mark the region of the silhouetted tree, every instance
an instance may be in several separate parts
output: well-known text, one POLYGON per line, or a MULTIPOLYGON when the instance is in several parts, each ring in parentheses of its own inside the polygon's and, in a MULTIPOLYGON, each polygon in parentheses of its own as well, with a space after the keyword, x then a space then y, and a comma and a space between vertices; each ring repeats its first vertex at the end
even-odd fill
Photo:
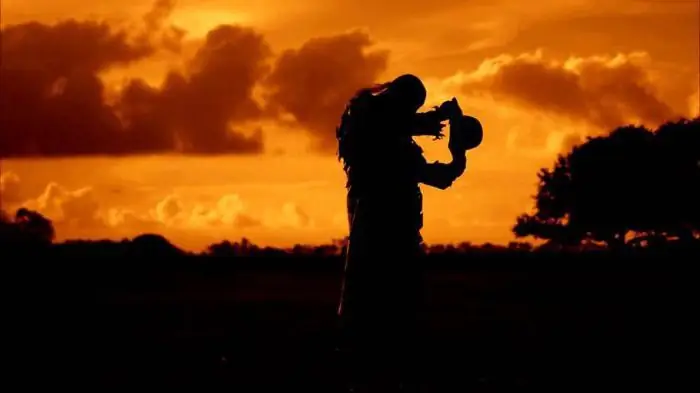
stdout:
POLYGON ((659 232, 684 239, 698 238, 700 234, 700 117, 688 121, 670 122, 663 125, 657 130, 656 135, 658 150, 657 155, 664 158, 660 164, 662 175, 660 179, 659 191, 656 196, 660 209, 656 209, 656 214, 654 218, 658 224, 659 232))
POLYGON ((542 169, 538 174, 539 182, 534 213, 519 216, 513 229, 517 237, 532 236, 564 245, 578 245, 584 242, 603 242, 612 247, 622 245, 635 235, 695 238, 700 230, 700 140, 700 117, 692 120, 683 119, 662 125, 654 132, 639 126, 622 126, 606 136, 589 138, 566 155, 559 155, 552 169, 542 169))
POLYGON ((51 244, 55 238, 55 230, 51 221, 39 213, 25 208, 21 208, 17 210, 15 217, 15 224, 17 225, 21 232, 41 243, 47 244, 51 244))
POLYGON ((520 242, 512 241, 508 243, 508 249, 514 251, 528 251, 528 252, 532 250, 532 246, 530 243, 524 242, 520 242))
POLYGON ((3 225, 11 223, 11 220, 8 214, 4 211, 0 210, 0 225, 3 225))
POLYGON ((51 246, 55 236, 55 231, 51 221, 37 212, 29 210, 24 207, 16 211, 15 217, 11 219, 6 213, 0 214, 0 247, 4 255, 15 255, 36 252, 40 252, 51 246))
POLYGON ((220 257, 227 256, 235 256, 237 251, 237 247, 229 241, 227 240, 221 242, 209 245, 205 254, 208 255, 220 257))
POLYGON ((332 244, 337 247, 338 251, 338 254, 344 257, 346 256, 347 249, 349 242, 349 238, 350 237, 346 236, 340 239, 336 239, 332 240, 332 244))
POLYGON ((297 244, 292 247, 291 252, 294 255, 310 255, 314 254, 314 246, 303 244, 297 244))
POLYGON ((142 257, 174 257, 184 255, 183 251, 174 245, 164 237, 157 234, 143 234, 134 238, 131 243, 129 248, 132 255, 142 257))
POLYGON ((244 237, 238 242, 233 243, 227 240, 208 246, 205 254, 219 257, 242 256, 249 256, 257 254, 260 252, 260 247, 254 244, 248 239, 244 237))

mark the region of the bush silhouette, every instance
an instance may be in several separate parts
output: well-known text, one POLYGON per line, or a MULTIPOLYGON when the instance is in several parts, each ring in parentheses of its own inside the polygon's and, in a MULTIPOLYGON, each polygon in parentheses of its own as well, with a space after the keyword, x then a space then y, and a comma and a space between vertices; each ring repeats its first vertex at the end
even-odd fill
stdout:
POLYGON ((50 220, 39 213, 25 208, 19 208, 12 219, 4 211, 0 216, 0 245, 3 251, 14 253, 20 252, 39 251, 51 245, 55 238, 55 230, 53 224, 50 220))
POLYGON ((611 247, 623 245, 631 240, 650 239, 673 239, 691 240, 698 237, 700 228, 700 117, 690 120, 684 119, 664 124, 654 131, 638 126, 625 126, 617 128, 608 135, 590 138, 567 154, 558 157, 552 169, 542 169, 538 174, 539 181, 534 213, 519 216, 513 229, 516 237, 532 236, 562 245, 578 245, 589 242, 602 242, 611 247))

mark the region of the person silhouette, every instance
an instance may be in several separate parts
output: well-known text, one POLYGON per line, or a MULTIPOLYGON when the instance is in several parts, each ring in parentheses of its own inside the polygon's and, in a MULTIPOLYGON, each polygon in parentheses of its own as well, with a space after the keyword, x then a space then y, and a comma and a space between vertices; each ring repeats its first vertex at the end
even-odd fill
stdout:
POLYGON ((424 104, 427 92, 421 80, 414 75, 404 74, 389 82, 358 91, 347 104, 336 132, 338 144, 338 157, 346 174, 347 208, 349 232, 341 294, 338 310, 344 339, 344 349, 350 355, 353 386, 367 389, 374 384, 384 391, 394 388, 407 375, 415 375, 407 363, 410 348, 415 345, 416 314, 420 291, 419 257, 422 251, 423 241, 420 232, 423 226, 421 183, 440 189, 447 189, 466 169, 466 146, 459 138, 459 127, 477 122, 465 123, 461 110, 455 98, 427 112, 417 112, 424 104), (430 135, 441 139, 444 120, 449 120, 451 163, 428 163, 413 136, 430 135))

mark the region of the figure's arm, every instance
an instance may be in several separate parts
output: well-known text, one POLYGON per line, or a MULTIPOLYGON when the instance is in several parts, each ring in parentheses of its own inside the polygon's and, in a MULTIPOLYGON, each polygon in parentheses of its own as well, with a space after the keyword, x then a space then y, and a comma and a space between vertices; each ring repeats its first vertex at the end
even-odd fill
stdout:
POLYGON ((449 163, 442 163, 438 162, 432 163, 425 163, 421 166, 419 178, 422 183, 444 190, 451 186, 455 180, 463 174, 466 169, 466 150, 457 144, 452 136, 453 133, 460 133, 459 124, 459 120, 462 116, 462 112, 455 98, 446 102, 439 108, 439 112, 450 120, 451 135, 449 147, 453 160, 449 163))
POLYGON ((466 169, 466 154, 453 154, 453 160, 449 163, 443 163, 439 162, 429 163, 424 163, 419 170, 419 181, 423 183, 442 190, 449 188, 457 178, 463 174, 466 169))

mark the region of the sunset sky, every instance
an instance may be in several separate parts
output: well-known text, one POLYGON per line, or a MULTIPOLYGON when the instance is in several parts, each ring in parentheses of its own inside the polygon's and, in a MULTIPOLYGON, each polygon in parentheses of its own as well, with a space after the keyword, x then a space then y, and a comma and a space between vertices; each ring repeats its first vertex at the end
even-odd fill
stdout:
MULTIPOLYGON (((346 235, 344 174, 334 155, 334 129, 346 100, 358 88, 408 72, 421 76, 429 89, 427 108, 455 96, 465 112, 481 119, 486 133, 483 145, 468 153, 467 172, 444 192, 424 187, 425 238, 430 244, 463 241, 505 243, 513 239, 510 230, 517 215, 531 209, 538 168, 550 165, 555 157, 585 135, 600 134, 626 123, 641 123, 652 127, 666 120, 700 113, 700 4, 698 0, 447 0, 427 2, 414 0, 257 0, 3 0, 0 88, 0 153, 2 157, 2 204, 7 211, 22 205, 39 210, 54 220, 59 238, 120 238, 146 232, 161 233, 179 245, 196 251, 215 241, 248 237, 255 243, 282 246, 298 243, 323 243, 346 235)), ((450 160, 446 140, 419 139, 429 160, 450 160)))

